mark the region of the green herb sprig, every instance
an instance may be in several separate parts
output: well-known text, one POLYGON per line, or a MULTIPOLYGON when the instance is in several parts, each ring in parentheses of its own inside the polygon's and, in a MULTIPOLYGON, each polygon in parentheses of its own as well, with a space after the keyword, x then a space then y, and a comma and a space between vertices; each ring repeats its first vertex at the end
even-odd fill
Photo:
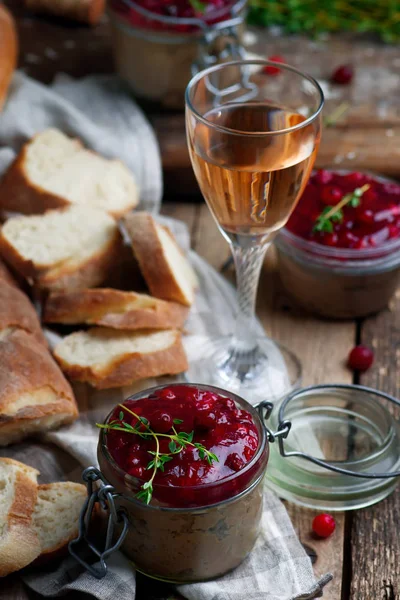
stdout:
POLYGON ((343 207, 349 205, 354 208, 360 205, 361 199, 364 193, 371 187, 368 183, 363 186, 354 190, 354 191, 347 194, 343 197, 337 205, 333 206, 327 206, 317 218, 312 229, 313 232, 323 232, 332 233, 334 229, 333 223, 341 223, 343 220, 343 207))
POLYGON ((120 411, 118 420, 116 419, 107 424, 95 424, 99 428, 107 431, 111 430, 120 431, 133 434, 145 439, 154 438, 155 444, 155 450, 147 452, 154 457, 146 466, 146 470, 152 470, 152 474, 149 480, 144 483, 136 496, 140 500, 147 504, 151 502, 153 491, 153 482, 158 470, 163 472, 165 464, 170 461, 186 447, 191 446, 197 449, 201 460, 206 459, 210 465, 214 462, 219 462, 218 457, 201 444, 193 441, 194 433, 178 432, 175 427, 183 422, 181 419, 173 419, 172 433, 157 433, 151 429, 149 421, 144 417, 138 415, 122 404, 118 405, 138 420, 134 425, 126 422, 124 411, 120 411), (159 440, 162 436, 170 439, 168 447, 170 452, 161 454, 159 440))

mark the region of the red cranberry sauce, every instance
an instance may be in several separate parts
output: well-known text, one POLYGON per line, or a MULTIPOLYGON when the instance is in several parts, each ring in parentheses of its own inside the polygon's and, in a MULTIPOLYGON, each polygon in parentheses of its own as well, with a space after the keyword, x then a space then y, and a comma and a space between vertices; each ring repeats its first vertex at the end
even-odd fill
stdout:
MULTIPOLYGON (((228 9, 232 6, 234 0, 203 0, 204 9, 200 12, 195 8, 198 3, 187 0, 136 0, 136 4, 145 9, 153 13, 167 17, 180 18, 199 18, 204 20, 210 25, 227 19, 229 15, 228 9)), ((125 18, 135 27, 163 31, 172 31, 178 33, 190 33, 199 29, 196 26, 184 24, 166 24, 156 20, 148 18, 121 0, 111 0, 111 5, 112 9, 125 18)))
MULTIPOLYGON (((193 433, 192 443, 199 443, 216 455, 219 460, 210 464, 206 458, 201 458, 198 449, 188 444, 181 452, 172 455, 172 459, 164 464, 164 471, 158 470, 154 479, 154 498, 173 506, 193 506, 213 503, 233 496, 246 487, 255 474, 251 469, 245 471, 245 478, 235 477, 219 486, 213 486, 216 490, 206 491, 193 487, 220 481, 234 474, 240 476, 240 472, 254 456, 259 446, 259 433, 250 413, 237 407, 232 399, 190 386, 177 385, 157 390, 148 397, 137 400, 126 400, 124 406, 149 421, 149 426, 154 432, 165 435, 159 437, 160 453, 170 453, 169 445, 171 441, 167 434, 173 434, 173 426, 177 432, 193 433)), ((116 463, 128 474, 139 479, 139 485, 150 479, 153 470, 145 468, 154 457, 149 451, 155 451, 156 445, 154 438, 143 438, 136 434, 111 430, 106 435, 108 448, 116 463)), ((135 426, 137 418, 117 406, 109 420, 120 422, 120 411, 124 413, 123 421, 135 426)))
POLYGON ((400 184, 379 182, 368 175, 356 172, 344 175, 324 170, 313 173, 297 206, 286 226, 288 230, 298 236, 330 247, 360 249, 378 247, 392 239, 400 237, 400 184), (353 207, 349 204, 343 207, 343 219, 337 222, 332 221, 333 231, 312 231, 316 220, 326 206, 334 206, 338 204, 343 196, 369 183, 369 189, 364 192, 357 207, 353 207))

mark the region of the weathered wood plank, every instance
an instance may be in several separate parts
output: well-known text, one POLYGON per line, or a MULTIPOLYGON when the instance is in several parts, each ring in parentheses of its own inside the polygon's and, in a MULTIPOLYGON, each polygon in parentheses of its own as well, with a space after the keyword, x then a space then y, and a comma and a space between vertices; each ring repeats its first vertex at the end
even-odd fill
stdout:
MULTIPOLYGON (((351 600, 365 598, 389 600, 397 600, 400 596, 400 537, 399 533, 400 513, 400 487, 392 495, 377 505, 354 513, 351 534, 351 543, 353 574, 351 586, 351 600)), ((400 290, 391 305, 390 309, 373 318, 368 319, 363 325, 361 335, 361 342, 374 348, 375 356, 375 363, 370 370, 361 377, 361 383, 377 388, 390 393, 398 398, 400 393, 400 290)), ((400 410, 395 408, 394 413, 399 420, 400 410)))
MULTIPOLYGON (((273 250, 262 271, 257 306, 257 314, 269 335, 294 350, 302 359, 304 375, 303 381, 307 384, 331 381, 342 382, 352 382, 352 375, 345 366, 345 358, 355 339, 355 326, 353 322, 338 323, 314 319, 291 306, 280 286, 273 250)), ((336 514, 337 530, 330 540, 316 540, 311 533, 311 523, 316 512, 292 505, 288 505, 289 512, 302 542, 312 552, 316 553, 315 571, 317 576, 330 571, 335 575, 334 581, 325 589, 324 596, 327 600, 338 600, 341 596, 345 518, 343 513, 336 514)), ((200 212, 200 216, 195 233, 194 247, 199 254, 206 255, 209 262, 218 269, 228 253, 228 245, 223 238, 206 206, 202 205, 200 212)), ((232 281, 235 276, 231 268, 227 275, 232 281)))

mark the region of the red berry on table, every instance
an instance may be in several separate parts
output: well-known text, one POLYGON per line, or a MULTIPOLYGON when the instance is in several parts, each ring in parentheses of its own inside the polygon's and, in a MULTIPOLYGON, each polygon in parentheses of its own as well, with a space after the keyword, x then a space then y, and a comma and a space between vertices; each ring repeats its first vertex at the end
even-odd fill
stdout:
POLYGON ((354 73, 353 69, 351 65, 341 65, 333 72, 332 77, 332 81, 339 84, 346 84, 350 83, 353 77, 354 73))
POLYGON ((350 353, 348 357, 348 365, 352 370, 359 371, 365 371, 370 368, 372 364, 374 359, 374 355, 372 350, 367 347, 362 345, 358 345, 353 348, 350 353))
POLYGON ((329 514, 324 513, 316 516, 312 523, 312 529, 315 534, 319 537, 323 538, 327 538, 332 535, 336 527, 335 519, 329 514))
POLYGON ((324 204, 333 206, 337 204, 341 200, 343 196, 343 192, 338 187, 332 186, 327 186, 322 189, 321 199, 324 204))
MULTIPOLYGON (((282 70, 277 67, 272 65, 267 65, 262 69, 265 74, 274 76, 278 75, 281 71, 282 70)), ((275 55, 268 57, 268 60, 273 62, 280 63, 284 63, 286 62, 284 58, 282 56, 278 55, 275 55)))

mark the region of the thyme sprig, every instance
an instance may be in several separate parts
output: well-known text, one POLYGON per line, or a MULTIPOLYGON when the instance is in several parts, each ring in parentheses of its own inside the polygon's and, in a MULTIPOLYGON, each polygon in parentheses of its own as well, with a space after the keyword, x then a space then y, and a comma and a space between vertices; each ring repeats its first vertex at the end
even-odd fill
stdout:
POLYGON ((364 193, 370 188, 370 184, 365 184, 363 187, 357 188, 343 197, 337 205, 333 206, 327 206, 317 218, 315 221, 312 231, 315 232, 323 232, 332 233, 334 229, 333 223, 341 223, 343 220, 343 207, 349 205, 354 208, 360 205, 361 199, 364 193))
POLYGON ((215 461, 219 462, 218 457, 201 444, 193 441, 194 433, 178 432, 175 427, 183 422, 181 419, 173 419, 172 433, 157 433, 151 429, 149 421, 144 417, 138 415, 123 404, 119 404, 120 408, 125 410, 137 419, 134 425, 127 423, 122 409, 119 414, 119 419, 115 419, 107 424, 95 424, 99 428, 107 431, 111 430, 120 431, 133 434, 145 439, 154 438, 155 444, 155 451, 147 451, 153 457, 146 466, 146 470, 152 470, 152 474, 149 480, 144 483, 136 496, 140 500, 147 504, 151 502, 153 491, 153 482, 158 470, 163 472, 165 464, 170 461, 186 447, 191 446, 197 449, 200 460, 206 459, 210 465, 215 461), (170 452, 161 454, 159 440, 162 436, 170 439, 168 446, 170 452))

